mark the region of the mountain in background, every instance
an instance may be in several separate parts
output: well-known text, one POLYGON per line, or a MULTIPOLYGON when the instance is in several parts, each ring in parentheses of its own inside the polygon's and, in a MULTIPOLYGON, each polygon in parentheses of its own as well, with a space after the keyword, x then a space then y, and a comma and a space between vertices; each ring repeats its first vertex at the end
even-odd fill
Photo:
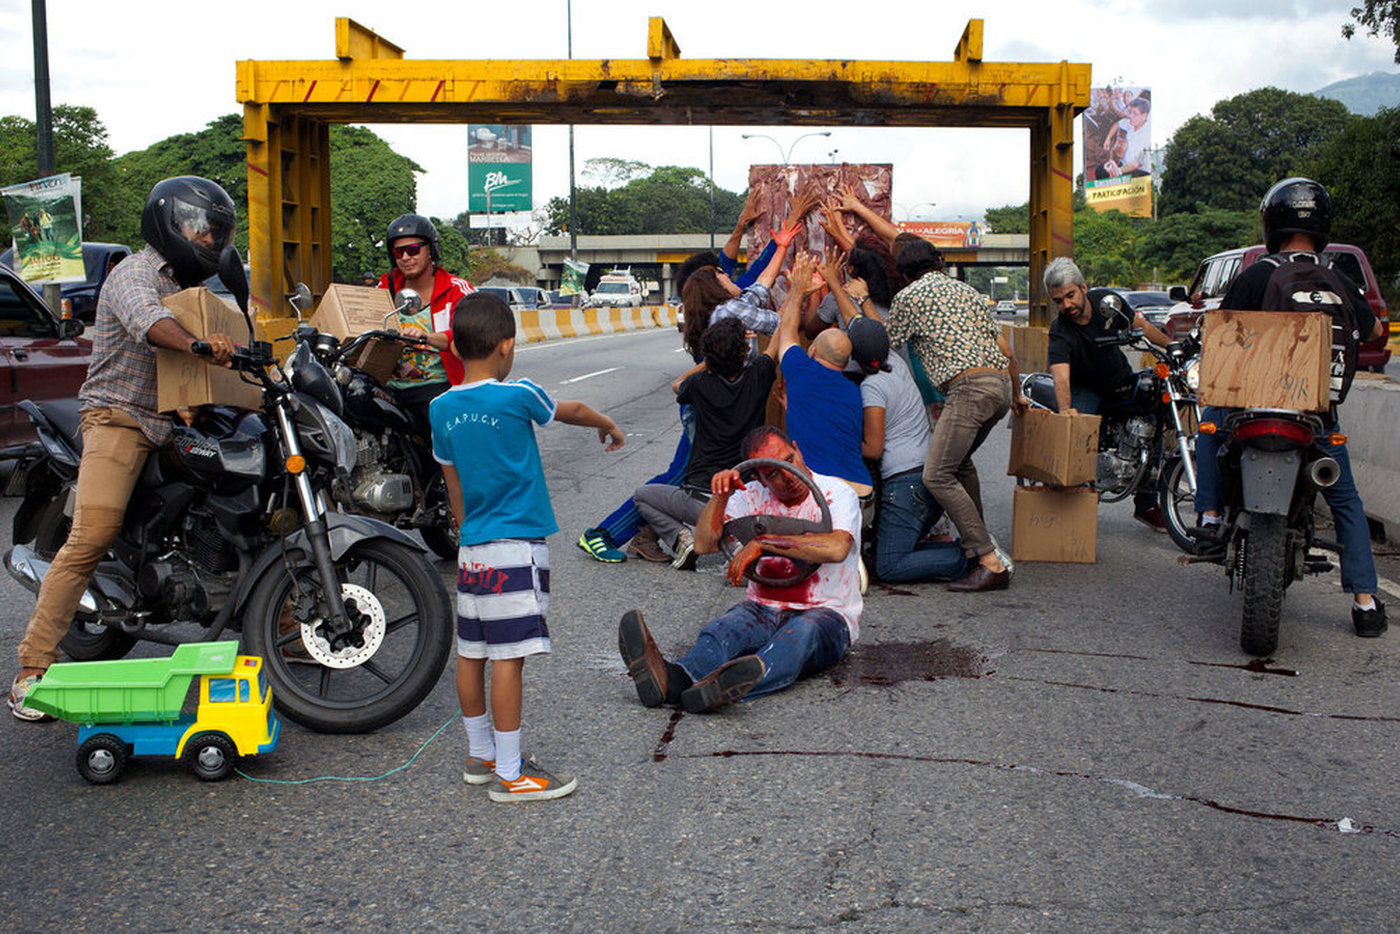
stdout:
POLYGON ((1374 72, 1366 75, 1336 82, 1314 92, 1314 96, 1339 100, 1353 113, 1365 116, 1373 116, 1380 108, 1400 106, 1400 73, 1374 72))

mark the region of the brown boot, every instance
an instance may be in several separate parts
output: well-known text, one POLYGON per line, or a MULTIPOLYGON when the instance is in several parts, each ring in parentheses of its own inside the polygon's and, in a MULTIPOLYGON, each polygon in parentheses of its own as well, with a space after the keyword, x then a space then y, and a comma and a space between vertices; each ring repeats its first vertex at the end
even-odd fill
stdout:
POLYGON ((655 532, 650 526, 644 526, 632 539, 628 548, 628 552, 648 562, 659 563, 670 563, 673 559, 662 549, 655 532))
POLYGON ((659 706, 666 700, 669 680, 666 662, 656 645, 639 610, 629 610, 622 617, 619 628, 618 641, 620 654, 634 683, 640 702, 647 707, 659 706))

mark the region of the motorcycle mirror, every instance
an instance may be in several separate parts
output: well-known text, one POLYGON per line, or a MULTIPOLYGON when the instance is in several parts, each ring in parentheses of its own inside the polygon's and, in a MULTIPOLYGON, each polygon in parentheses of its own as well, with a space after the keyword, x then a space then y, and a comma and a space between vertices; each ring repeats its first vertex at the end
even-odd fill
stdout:
POLYGON ((303 282, 297 282, 294 291, 288 298, 290 303, 296 312, 298 321, 300 324, 304 312, 310 309, 313 297, 309 287, 303 282))
POLYGON ((1110 292, 1099 298, 1097 309, 1105 318, 1103 327, 1106 332, 1113 332, 1132 328, 1133 318, 1132 313, 1128 311, 1122 299, 1114 293, 1110 292))
POLYGON ((399 291, 395 297, 396 306, 384 319, 384 328, 389 330, 390 319, 400 314, 406 313, 410 315, 416 314, 422 308, 422 302, 418 293, 412 289, 405 288, 399 291))
POLYGON ((248 311, 250 290, 248 281, 240 253, 234 245, 230 243, 221 250, 218 267, 218 277, 229 290, 243 314, 248 327, 248 340, 250 345, 254 342, 256 331, 248 311))

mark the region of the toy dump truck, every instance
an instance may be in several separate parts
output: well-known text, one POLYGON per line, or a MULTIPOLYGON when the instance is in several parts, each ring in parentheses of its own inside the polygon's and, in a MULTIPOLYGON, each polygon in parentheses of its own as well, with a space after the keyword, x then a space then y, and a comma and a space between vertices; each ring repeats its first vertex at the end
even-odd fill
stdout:
POLYGON ((237 641, 181 644, 170 658, 63 663, 53 665, 25 698, 26 705, 79 725, 77 769, 86 780, 99 785, 117 781, 131 755, 172 756, 183 761, 200 780, 217 781, 230 775, 238 758, 273 751, 281 732, 260 657, 237 655, 237 641), (192 682, 199 677, 195 712, 185 712, 192 682))

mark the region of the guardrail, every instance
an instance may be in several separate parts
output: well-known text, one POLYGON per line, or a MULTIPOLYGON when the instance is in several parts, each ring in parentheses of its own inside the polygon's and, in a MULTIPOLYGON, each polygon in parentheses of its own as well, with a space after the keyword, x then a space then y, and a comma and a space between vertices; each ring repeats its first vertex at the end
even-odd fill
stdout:
POLYGON ((1384 525, 1387 539, 1400 538, 1400 447, 1395 440, 1400 431, 1400 383, 1382 376, 1358 373, 1349 396, 1340 411, 1341 428, 1348 438, 1347 445, 1355 479, 1368 517, 1384 525))

